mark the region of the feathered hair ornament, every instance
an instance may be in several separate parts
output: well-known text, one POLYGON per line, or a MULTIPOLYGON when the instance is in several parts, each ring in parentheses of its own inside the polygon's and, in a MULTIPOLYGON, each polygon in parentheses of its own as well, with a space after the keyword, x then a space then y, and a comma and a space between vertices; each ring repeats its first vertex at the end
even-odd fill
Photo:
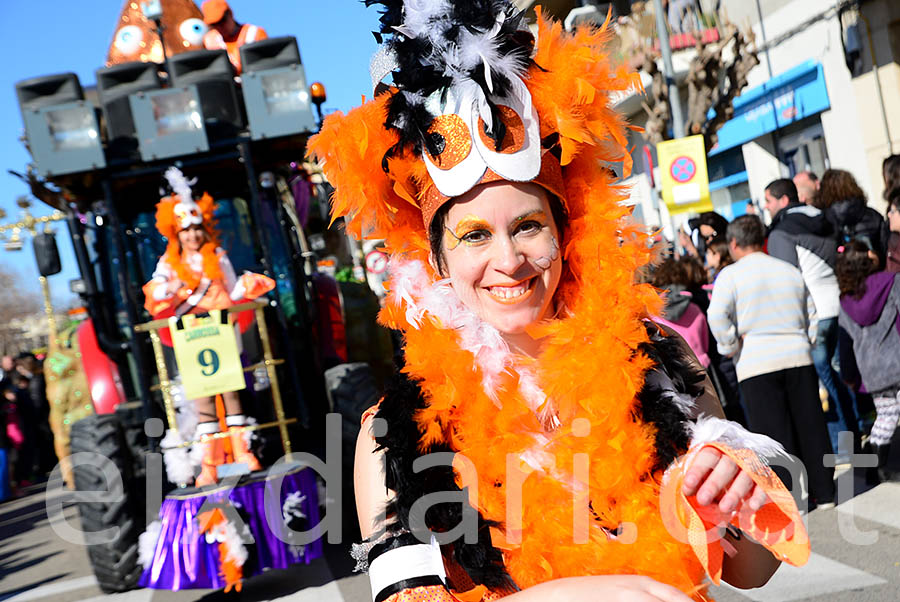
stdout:
POLYGON ((363 0, 368 6, 381 5, 382 11, 377 39, 382 44, 370 67, 376 97, 346 115, 339 112, 327 117, 319 134, 310 141, 310 154, 319 158, 330 182, 335 185, 332 216, 347 218, 349 231, 360 237, 385 238, 390 249, 407 252, 427 248, 427 229, 438 207, 481 183, 499 180, 539 183, 571 211, 570 191, 564 181, 565 167, 587 148, 595 151, 592 161, 622 162, 629 173, 631 160, 625 148, 625 123, 610 105, 612 95, 641 86, 638 75, 611 66, 603 47, 611 35, 606 24, 598 30, 582 29, 573 35, 563 32, 561 26, 539 17, 537 40, 525 24, 523 14, 508 0, 363 0), (393 80, 390 86, 379 85, 389 74, 393 80))
POLYGON ((219 245, 214 216, 215 202, 209 194, 204 192, 199 201, 194 201, 191 188, 196 183, 196 179, 188 181, 178 168, 173 166, 168 168, 164 175, 173 193, 162 198, 156 207, 156 228, 167 240, 167 246, 163 258, 172 268, 183 283, 193 290, 202 278, 194 273, 182 258, 182 251, 178 236, 179 232, 192 226, 201 226, 206 235, 206 241, 201 247, 199 251, 203 258, 203 275, 213 280, 223 278, 216 251, 219 245))

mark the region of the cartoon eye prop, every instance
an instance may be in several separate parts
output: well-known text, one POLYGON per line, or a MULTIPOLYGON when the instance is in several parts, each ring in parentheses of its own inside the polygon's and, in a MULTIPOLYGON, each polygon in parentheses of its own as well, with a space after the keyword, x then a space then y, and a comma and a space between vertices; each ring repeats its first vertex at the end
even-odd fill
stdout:
POLYGON ((114 47, 125 55, 129 55, 137 53, 140 49, 143 41, 143 33, 140 28, 134 25, 128 25, 121 28, 116 32, 114 40, 114 47))
POLYGON ((202 20, 195 18, 190 18, 183 21, 179 26, 179 33, 183 40, 192 46, 202 46, 204 36, 208 30, 207 26, 202 20))

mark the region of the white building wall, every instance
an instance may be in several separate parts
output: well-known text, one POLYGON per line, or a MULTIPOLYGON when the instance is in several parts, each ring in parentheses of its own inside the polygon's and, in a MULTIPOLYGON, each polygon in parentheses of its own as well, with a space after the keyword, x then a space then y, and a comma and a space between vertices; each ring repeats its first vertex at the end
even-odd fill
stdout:
MULTIPOLYGON (((873 191, 880 190, 881 185, 873 186, 866 157, 858 108, 850 73, 846 66, 840 39, 841 30, 837 17, 833 16, 811 25, 768 51, 774 77, 807 60, 813 60, 822 64, 831 108, 820 115, 831 167, 844 169, 852 173, 871 200, 873 191)), ((794 0, 785 4, 779 9, 763 16, 767 40, 774 40, 807 19, 828 9, 831 4, 817 0, 794 0)), ((776 175, 772 172, 773 150, 770 137, 769 143, 756 141, 761 148, 743 149, 753 198, 762 198, 763 192, 759 183, 761 179, 769 178, 762 186, 773 179, 787 174, 786 167, 776 175)), ((760 64, 749 74, 749 88, 761 85, 770 79, 765 53, 759 53, 760 64)), ((762 44, 761 30, 757 22, 754 27, 757 43, 762 44)), ((726 3, 726 8, 733 3, 746 4, 745 0, 731 0, 726 3)))
POLYGON ((782 165, 776 157, 774 141, 770 133, 743 145, 742 150, 744 161, 747 168, 748 184, 752 200, 760 207, 764 207, 764 190, 766 185, 772 181, 782 177, 782 165))

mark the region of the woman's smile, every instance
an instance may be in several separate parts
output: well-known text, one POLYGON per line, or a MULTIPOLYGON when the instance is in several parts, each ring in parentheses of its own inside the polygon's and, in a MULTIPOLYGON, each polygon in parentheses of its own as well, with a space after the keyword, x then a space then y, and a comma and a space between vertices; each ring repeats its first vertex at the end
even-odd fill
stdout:
POLYGON ((537 278, 534 277, 518 283, 506 285, 493 285, 484 288, 497 301, 504 304, 514 304, 522 302, 528 299, 534 291, 534 284, 537 278))

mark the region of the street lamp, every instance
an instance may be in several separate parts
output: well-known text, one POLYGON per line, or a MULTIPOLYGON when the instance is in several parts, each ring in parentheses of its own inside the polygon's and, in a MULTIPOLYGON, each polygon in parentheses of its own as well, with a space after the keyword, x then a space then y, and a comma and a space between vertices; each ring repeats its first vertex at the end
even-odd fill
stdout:
MULTIPOLYGON (((36 258, 40 275, 39 279, 43 296, 45 313, 48 323, 48 334, 50 342, 55 342, 58 337, 56 321, 54 316, 47 276, 53 275, 61 271, 60 259, 53 232, 50 228, 50 223, 65 219, 65 214, 57 210, 50 215, 38 217, 32 216, 29 210, 32 204, 28 197, 18 197, 16 203, 22 210, 22 219, 16 223, 4 225, 0 225, 0 240, 5 240, 4 245, 7 250, 15 251, 23 249, 23 242, 21 235, 24 230, 32 236, 36 258), (11 232, 9 239, 6 232, 11 232)), ((0 218, 6 217, 4 212, 0 218)))

